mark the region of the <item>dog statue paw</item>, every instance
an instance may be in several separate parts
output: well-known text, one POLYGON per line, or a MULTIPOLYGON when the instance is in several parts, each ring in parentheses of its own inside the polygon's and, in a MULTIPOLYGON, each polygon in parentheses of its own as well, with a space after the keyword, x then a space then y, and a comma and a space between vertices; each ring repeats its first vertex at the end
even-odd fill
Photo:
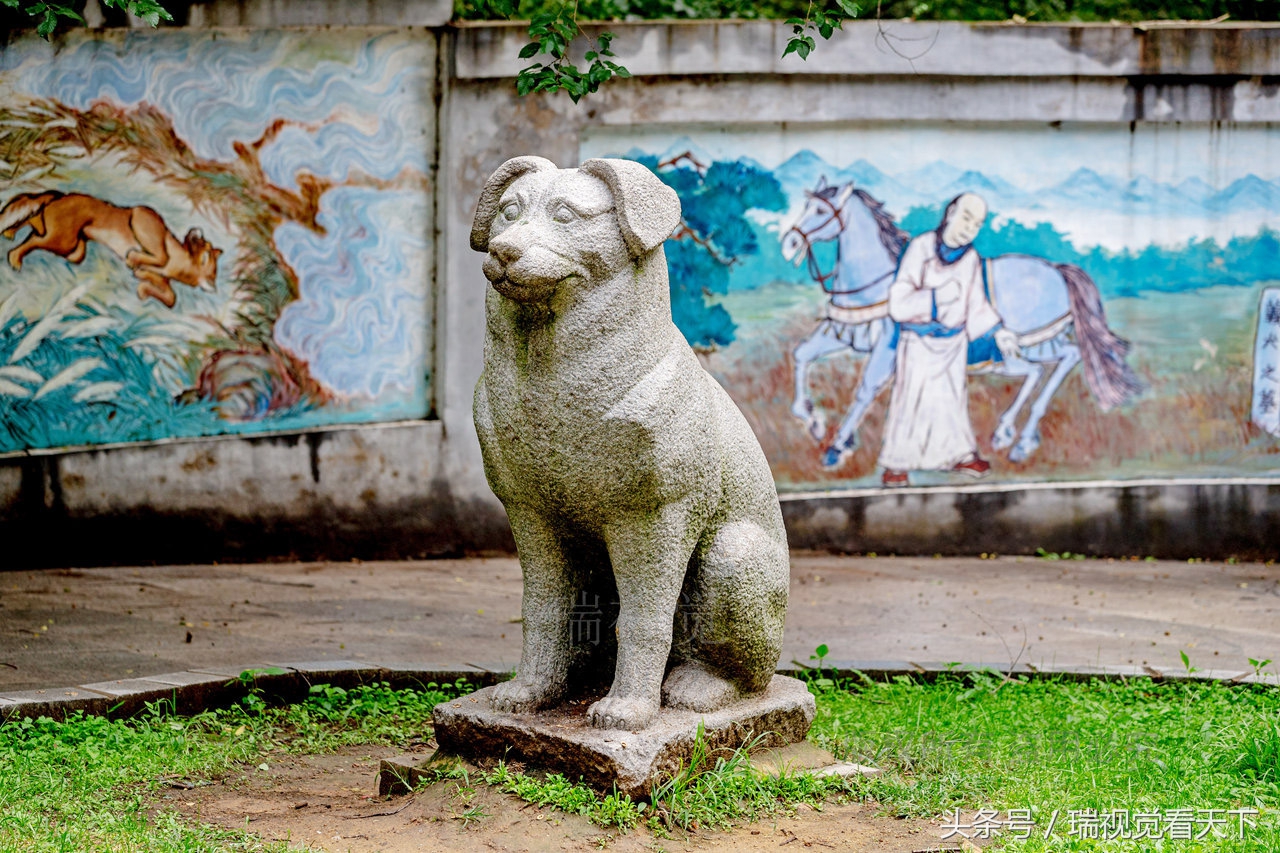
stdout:
POLYGON ((587 719, 594 727, 605 729, 617 729, 633 731, 644 729, 652 723, 658 712, 658 705, 656 701, 638 698, 623 698, 605 697, 592 705, 587 711, 587 719))
MULTIPOLYGON (((589 710, 592 726, 638 730, 653 723, 669 671, 668 695, 683 706, 709 710, 768 686, 780 655, 789 581, 787 542, 771 471, 747 422, 722 387, 705 371, 672 320, 664 242, 681 221, 679 199, 654 173, 634 161, 591 159, 575 169, 561 169, 540 157, 516 157, 500 166, 483 188, 471 235, 471 247, 487 254, 482 267, 488 282, 483 371, 475 392, 474 415, 489 483, 508 511, 524 574, 522 673, 563 672, 571 695, 591 676, 612 676, 612 691, 589 710)), ((493 694, 501 710, 533 710, 560 694, 558 686, 541 696, 533 674, 493 694)))
POLYGON ((519 677, 495 685, 492 696, 492 707, 497 710, 513 713, 525 713, 543 709, 554 704, 562 698, 562 692, 551 682, 528 678, 519 677))

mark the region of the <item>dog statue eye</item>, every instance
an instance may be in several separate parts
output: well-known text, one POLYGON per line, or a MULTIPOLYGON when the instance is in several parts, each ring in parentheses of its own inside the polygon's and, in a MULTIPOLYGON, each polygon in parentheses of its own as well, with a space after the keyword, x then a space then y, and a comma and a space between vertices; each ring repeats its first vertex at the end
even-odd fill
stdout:
POLYGON ((508 221, 513 221, 517 219, 521 213, 520 204, 513 200, 502 207, 501 211, 502 217, 508 221))
POLYGON ((552 215, 553 220, 560 223, 568 223, 577 220, 578 216, 567 204, 560 204, 554 211, 552 215))

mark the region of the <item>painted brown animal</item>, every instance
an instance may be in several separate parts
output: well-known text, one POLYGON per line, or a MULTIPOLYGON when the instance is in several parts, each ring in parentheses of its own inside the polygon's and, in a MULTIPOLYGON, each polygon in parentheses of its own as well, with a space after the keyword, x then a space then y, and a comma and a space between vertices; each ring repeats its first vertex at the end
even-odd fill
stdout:
POLYGON ((90 239, 101 243, 122 259, 139 281, 137 292, 139 299, 154 298, 171 309, 177 300, 171 281, 214 292, 220 249, 215 248, 204 238, 200 229, 192 227, 181 242, 169 229, 158 212, 146 206, 122 207, 86 194, 47 191, 39 194, 21 194, 11 199, 0 211, 0 231, 5 238, 12 239, 20 227, 30 226, 32 230, 23 242, 9 251, 7 260, 15 270, 20 270, 25 256, 36 249, 44 249, 77 264, 84 260, 90 239))

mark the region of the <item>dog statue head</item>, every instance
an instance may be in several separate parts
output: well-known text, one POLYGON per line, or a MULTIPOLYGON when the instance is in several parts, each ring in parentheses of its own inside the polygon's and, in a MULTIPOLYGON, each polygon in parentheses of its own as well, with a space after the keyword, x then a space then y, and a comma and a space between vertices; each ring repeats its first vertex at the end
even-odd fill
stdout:
POLYGON ((621 159, 589 159, 576 169, 560 169, 542 157, 524 156, 508 160, 491 175, 481 194, 471 234, 471 248, 489 253, 482 267, 486 277, 501 295, 520 302, 545 302, 564 283, 603 282, 658 249, 680 222, 680 203, 677 195, 642 164, 621 159))

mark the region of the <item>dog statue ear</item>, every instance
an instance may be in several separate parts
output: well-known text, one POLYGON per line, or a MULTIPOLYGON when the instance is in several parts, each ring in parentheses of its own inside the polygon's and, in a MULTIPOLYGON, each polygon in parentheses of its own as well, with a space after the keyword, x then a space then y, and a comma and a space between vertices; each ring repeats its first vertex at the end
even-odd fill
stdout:
POLYGON ((519 156, 506 161, 492 174, 485 184, 478 202, 470 238, 470 245, 475 251, 487 252, 491 226, 498 213, 498 205, 503 193, 514 180, 527 173, 558 169, 553 162, 544 158, 536 156, 519 156))
POLYGON ((590 159, 579 165, 579 170, 600 179, 606 184, 613 195, 621 233, 633 257, 637 257, 654 249, 669 237, 681 221, 681 207, 678 195, 646 167, 634 161, 618 159, 590 159))

